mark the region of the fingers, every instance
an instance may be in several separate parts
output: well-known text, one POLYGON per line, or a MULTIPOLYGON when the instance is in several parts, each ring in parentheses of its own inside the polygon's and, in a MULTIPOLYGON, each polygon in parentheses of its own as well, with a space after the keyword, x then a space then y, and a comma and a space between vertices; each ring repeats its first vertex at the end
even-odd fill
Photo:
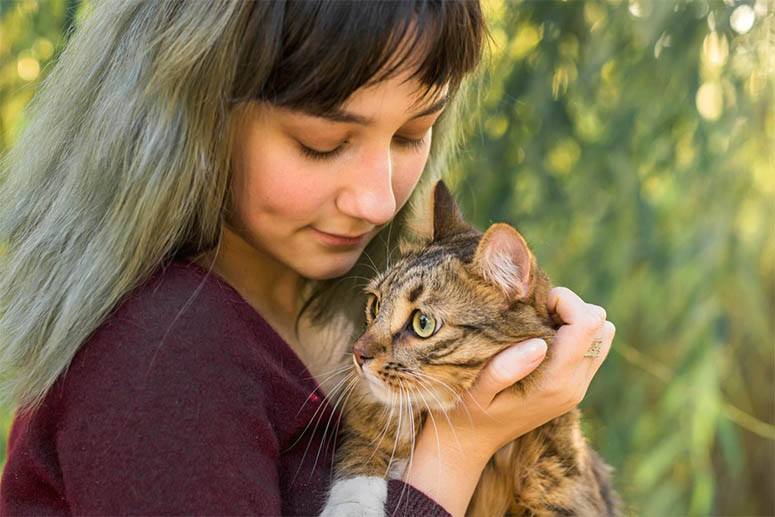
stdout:
POLYGON ((607 316, 606 311, 602 307, 584 302, 578 295, 569 289, 564 287, 555 287, 550 291, 548 299, 548 305, 549 311, 557 314, 566 324, 573 325, 579 324, 591 330, 595 330, 606 320, 607 316))
MULTIPOLYGON (((573 406, 578 405, 584 398, 594 376, 606 358, 610 350, 615 333, 615 328, 612 322, 606 321, 601 327, 598 337, 600 341, 600 354, 596 357, 582 357, 579 361, 572 375, 572 381, 566 386, 567 392, 564 396, 565 400, 569 400, 573 406)), ((590 343, 581 343, 586 347, 585 351, 590 348, 590 343)))
POLYGON ((512 346, 504 350, 495 356, 480 373, 475 383, 468 392, 480 406, 486 407, 498 393, 526 376, 535 369, 545 357, 547 349, 546 341, 539 339, 532 339, 512 346))
POLYGON ((587 372, 590 379, 594 375, 608 355, 615 335, 616 330, 614 324, 609 321, 605 321, 595 338, 600 342, 600 353, 598 357, 590 358, 585 359, 592 359, 587 362, 587 372))
MULTIPOLYGON (((606 310, 599 306, 585 302, 571 290, 563 287, 556 287, 550 291, 548 303, 549 310, 557 315, 565 324, 559 328, 553 340, 553 361, 557 378, 573 378, 579 381, 570 384, 581 388, 585 391, 592 377, 607 356, 615 333, 615 326, 606 320, 606 310), (597 358, 583 357, 595 338, 601 340, 600 353, 597 358)), ((477 380, 468 393, 481 407, 487 407, 499 393, 530 373, 542 362, 546 355, 546 343, 539 339, 532 339, 513 346, 496 355, 482 371, 477 380)))
POLYGON ((600 332, 607 316, 605 309, 599 306, 585 302, 571 290, 564 287, 556 287, 549 292, 548 307, 551 312, 555 312, 565 324, 559 328, 555 340, 566 343, 576 345, 561 347, 557 351, 563 360, 574 362, 579 360, 587 350, 588 346, 600 332))

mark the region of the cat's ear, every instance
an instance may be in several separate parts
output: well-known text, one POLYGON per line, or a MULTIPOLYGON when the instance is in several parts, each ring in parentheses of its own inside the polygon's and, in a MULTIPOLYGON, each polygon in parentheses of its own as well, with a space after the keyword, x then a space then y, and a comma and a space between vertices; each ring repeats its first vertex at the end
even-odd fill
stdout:
POLYGON ((432 205, 433 222, 432 237, 434 241, 443 239, 450 236, 471 231, 472 226, 465 221, 453 196, 441 179, 433 186, 432 205))
MULTIPOLYGON (((430 192, 420 192, 418 196, 413 196, 411 207, 412 216, 407 219, 404 236, 399 242, 399 251, 401 255, 422 250, 431 242, 459 233, 474 230, 463 218, 453 196, 443 182, 440 180, 430 187, 430 192), (430 198, 429 203, 421 201, 430 198)), ((419 188, 428 189, 428 186, 419 188)))
POLYGON ((474 263, 480 274, 488 281, 500 287, 509 299, 518 300, 526 298, 530 291, 532 254, 525 240, 517 230, 507 224, 495 223, 487 230, 480 241, 475 254, 474 263))
POLYGON ((403 256, 413 252, 420 252, 427 243, 421 242, 422 241, 413 240, 409 237, 405 237, 398 242, 399 256, 403 256))

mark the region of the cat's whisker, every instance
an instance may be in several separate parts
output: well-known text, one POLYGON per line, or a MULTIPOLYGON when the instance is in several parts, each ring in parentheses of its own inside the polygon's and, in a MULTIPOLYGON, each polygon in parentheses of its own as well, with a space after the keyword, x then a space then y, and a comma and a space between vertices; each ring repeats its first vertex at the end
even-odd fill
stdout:
POLYGON ((367 253, 364 249, 363 254, 369 261, 372 269, 376 276, 380 274, 380 272, 376 265, 368 253, 367 253))
MULTIPOLYGON (((430 407, 422 392, 423 391, 427 391, 427 387, 422 383, 423 382, 418 380, 417 384, 419 385, 417 392, 421 398, 426 409, 427 414, 430 418, 433 426, 437 445, 437 454, 440 458, 441 452, 440 440, 438 432, 438 428, 433 415, 433 412, 430 407)), ((437 479, 441 479, 440 463, 437 462, 437 479)))
POLYGON ((393 223, 394 222, 391 222, 388 228, 388 233, 386 247, 386 270, 389 270, 391 266, 390 260, 391 256, 390 241, 392 231, 393 223))
POLYGON ((343 278, 348 280, 352 279, 353 280, 364 280, 362 282, 355 284, 356 290, 361 291, 371 283, 372 278, 362 276, 358 275, 350 275, 343 278))
POLYGON ((378 451, 381 444, 389 429, 390 423, 391 425, 395 404, 394 405, 395 397, 394 392, 390 391, 391 397, 389 414, 384 427, 382 431, 379 436, 371 441, 370 445, 375 442, 377 443, 372 453, 366 462, 367 463, 372 459, 377 451, 378 451))
MULTIPOLYGON (((317 390, 313 390, 308 396, 300 408, 296 415, 297 418, 301 413, 306 405, 312 398, 315 394, 317 390)), ((341 379, 334 387, 331 391, 330 396, 333 396, 333 394, 336 390, 338 386, 344 382, 348 376, 344 377, 346 378, 341 379)), ((322 383, 318 382, 318 387, 322 387, 322 383)), ((318 411, 321 409, 322 405, 318 407, 318 411)), ((317 412, 311 417, 314 418, 314 417, 317 412)), ((307 427, 310 425, 309 422, 307 427)), ((311 418, 310 424, 312 420, 311 418)))
POLYGON ((324 384, 330 382, 339 375, 341 375, 349 370, 354 370, 354 367, 350 361, 349 364, 345 364, 327 372, 322 372, 319 379, 313 376, 312 378, 316 380, 317 384, 322 388, 324 384))
MULTIPOLYGON (((462 395, 455 392, 447 384, 440 380, 434 377, 429 374, 422 374, 426 376, 425 377, 435 381, 441 384, 445 387, 452 392, 458 402, 464 404, 465 402, 462 395)), ((483 414, 488 414, 487 410, 480 405, 477 400, 472 398, 473 401, 477 406, 483 414)), ((470 420, 471 418, 470 412, 468 416, 470 420)))
POLYGON ((403 394, 402 390, 399 394, 399 410, 397 430, 395 436, 394 443, 390 458, 387 464, 387 468, 385 473, 383 477, 387 478, 389 473, 390 467, 392 463, 395 456, 395 452, 400 438, 403 419, 403 394))
MULTIPOLYGON (((407 404, 408 408, 408 413, 410 421, 410 446, 409 459, 406 468, 410 468, 413 461, 413 452, 415 444, 415 437, 416 429, 415 431, 414 413, 411 401, 411 392, 406 391, 407 404)), ((404 485, 399 496, 395 509, 391 516, 394 515, 400 506, 401 501, 405 493, 406 485, 404 485)), ((400 378, 397 378, 402 396, 406 392, 400 378)))
POLYGON ((433 389, 426 384, 422 382, 422 378, 420 372, 413 372, 416 374, 415 381, 421 384, 426 387, 426 390, 435 400, 439 410, 441 410, 445 417, 449 423, 451 428, 452 428, 451 422, 444 407, 445 407, 438 398, 436 394, 433 389))
MULTIPOLYGON (((316 380, 319 389, 322 391, 323 385, 329 382, 333 382, 337 376, 342 374, 353 368, 351 365, 346 365, 335 370, 326 375, 325 377, 320 380, 316 380)), ((298 411, 296 415, 298 417, 311 399, 319 390, 317 389, 311 391, 298 411)), ((307 379, 316 379, 312 376, 307 379)), ((320 393, 321 396, 325 396, 325 393, 320 393)))
MULTIPOLYGON (((314 412, 309 421, 296 440, 285 450, 290 450, 301 440, 315 420, 316 417, 321 418, 325 404, 321 404, 314 412)), ((329 399, 335 396, 336 392, 344 386, 349 376, 349 375, 339 381, 339 383, 330 391, 329 399)), ((313 431, 311 436, 314 436, 314 429, 313 431)), ((317 423, 314 428, 317 429, 317 423)), ((311 439, 307 447, 308 449, 311 439)))
MULTIPOLYGON (((348 363, 334 367, 333 369, 324 371, 319 373, 319 376, 324 377, 330 374, 335 373, 340 373, 353 368, 352 364, 348 363)), ((312 379, 316 379, 319 385, 321 383, 315 375, 310 375, 303 378, 307 380, 312 379)), ((345 356, 350 354, 346 352, 345 356)))
POLYGON ((370 282, 370 280, 368 281, 358 282, 353 284, 353 289, 350 290, 350 292, 363 293, 368 286, 370 282))
MULTIPOLYGON (((363 262, 361 263, 366 269, 367 267, 366 272, 371 273, 375 276, 379 274, 379 272, 375 267, 374 265, 363 262)), ((371 262, 371 259, 364 250, 363 255, 368 258, 371 262)))
MULTIPOLYGON (((315 411, 307 424, 293 444, 285 449, 287 451, 295 447, 308 431, 311 425, 315 422, 314 427, 310 433, 309 439, 301 460, 292 480, 291 483, 292 486, 299 473, 314 438, 315 434, 324 414, 323 410, 326 404, 321 404, 315 411)), ((334 388, 328 396, 331 401, 338 391, 343 389, 347 386, 346 381, 353 375, 351 373, 339 382, 334 388)))
MULTIPOLYGON (((433 390, 418 377, 414 379, 435 399, 440 411, 441 411, 448 423, 449 427, 458 446, 458 450, 462 450, 462 446, 457 436, 456 431, 452 423, 446 410, 437 397, 433 390)), ((429 413, 432 419, 433 419, 433 413, 429 407, 429 413)), ((438 439, 438 431, 436 434, 437 441, 438 439)), ((433 421, 435 426, 435 419, 433 421)), ((437 444, 438 448, 441 446, 437 444)))
POLYGON ((427 392, 432 395, 426 384, 419 379, 415 379, 415 381, 418 386, 416 389, 417 393, 422 400, 425 407, 426 411, 430 417, 436 431, 436 436, 438 441, 438 429, 436 425, 432 410, 427 400, 423 394, 423 391, 427 392))
MULTIPOLYGON (((451 387, 439 379, 434 377, 429 374, 422 374, 426 377, 439 383, 446 387, 448 390, 452 392, 455 397, 460 403, 465 403, 462 395, 457 393, 453 391, 451 387)), ((481 406, 477 400, 472 398, 472 399, 477 406, 483 414, 488 414, 487 410, 481 406)), ((470 413, 469 416, 470 419, 470 413)))
MULTIPOLYGON (((353 392, 358 379, 354 377, 350 382, 345 390, 343 395, 339 398, 330 415, 322 436, 321 440, 313 465, 313 471, 315 469, 321 453, 326 442, 326 438, 332 418, 336 413, 336 409, 340 402, 342 403, 340 410, 339 417, 335 426, 338 431, 338 423, 341 419, 343 413, 348 399, 353 392)), ((332 440, 332 445, 334 452, 336 445, 336 432, 335 430, 332 440)))
MULTIPOLYGON (((339 428, 342 420, 346 412, 346 406, 350 395, 357 390, 358 382, 360 380, 358 375, 354 375, 354 385, 350 392, 345 399, 337 421, 336 426, 334 432, 334 437, 331 455, 331 477, 333 481, 335 471, 334 469, 336 457, 336 444, 337 438, 339 434, 339 428)), ((384 410, 383 413, 388 411, 384 410)))
MULTIPOLYGON (((426 379, 438 383, 452 393, 454 398, 460 403, 464 403, 463 398, 444 382, 428 374, 417 371, 413 372, 419 382, 420 379, 426 379)), ((439 406, 439 408, 442 412, 447 420, 460 450, 462 450, 462 446, 457 437, 454 427, 451 423, 445 405, 442 405, 438 398, 436 396, 433 390, 428 389, 429 393, 433 396, 439 406)), ((470 421, 472 418, 470 413, 465 405, 462 405, 470 421)))
MULTIPOLYGON (((389 405, 383 405, 383 408, 379 416, 379 421, 385 420, 386 422, 385 426, 383 426, 383 430, 375 437, 370 441, 369 446, 377 444, 377 449, 387 430, 389 422, 392 420, 394 395, 391 391, 391 401, 389 405)), ((373 458, 373 452, 372 455, 373 458)))
POLYGON ((452 398, 458 402, 464 402, 462 396, 446 383, 443 381, 429 374, 419 371, 413 371, 412 373, 417 376, 431 381, 435 382, 448 391, 452 394, 452 398))
POLYGON ((411 395, 411 391, 407 393, 407 402, 409 406, 409 411, 411 427, 411 434, 410 432, 411 439, 410 456, 409 461, 409 465, 411 465, 413 460, 413 453, 415 444, 416 428, 415 417, 415 413, 414 409, 412 405, 411 395))
POLYGON ((323 435, 320 440, 320 444, 318 448, 317 454, 315 454, 315 460, 313 464, 313 471, 316 466, 323 446, 326 442, 326 438, 328 434, 328 430, 336 413, 336 409, 343 400, 345 400, 357 379, 352 378, 346 386, 339 394, 336 400, 326 423, 326 426, 323 430, 323 435))
POLYGON ((349 276, 345 276, 344 279, 357 279, 364 280, 368 282, 369 282, 372 280, 371 278, 358 275, 347 275, 349 276))

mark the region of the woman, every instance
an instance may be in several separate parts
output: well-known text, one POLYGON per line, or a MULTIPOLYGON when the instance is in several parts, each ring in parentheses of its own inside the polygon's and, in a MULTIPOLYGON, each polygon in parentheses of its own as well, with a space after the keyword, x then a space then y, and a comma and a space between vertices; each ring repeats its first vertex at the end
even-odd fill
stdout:
MULTIPOLYGON (((99 3, 69 42, 28 111, 28 125, 7 158, 8 170, 0 201, 0 241, 7 245, 0 277, 3 395, 18 407, 0 490, 0 513, 79 513, 316 514, 322 507, 331 478, 331 453, 322 424, 309 433, 308 422, 336 417, 330 403, 309 393, 330 387, 327 380, 360 327, 363 299, 356 287, 371 266, 382 267, 389 247, 409 232, 413 219, 406 202, 422 203, 427 186, 440 176, 458 139, 461 89, 479 61, 484 29, 477 2, 233 2, 218 4, 182 0, 162 2, 99 3)), ((602 308, 587 304, 566 288, 554 289, 549 305, 566 324, 559 331, 550 376, 556 383, 521 399, 503 390, 531 371, 546 354, 543 342, 518 343, 492 360, 465 402, 432 437, 422 433, 404 479, 389 481, 385 510, 410 514, 463 514, 486 460, 503 444, 568 410, 580 401, 610 347, 614 331, 602 308), (594 359, 582 357, 596 337, 603 351, 594 359)))

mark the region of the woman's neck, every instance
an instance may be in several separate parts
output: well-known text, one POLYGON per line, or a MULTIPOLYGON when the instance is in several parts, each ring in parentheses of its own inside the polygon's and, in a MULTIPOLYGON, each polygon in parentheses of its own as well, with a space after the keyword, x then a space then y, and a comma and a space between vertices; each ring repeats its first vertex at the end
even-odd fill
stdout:
POLYGON ((221 234, 221 243, 216 255, 215 249, 207 252, 193 261, 208 269, 212 263, 213 271, 226 280, 290 345, 295 343, 293 327, 301 305, 301 293, 305 283, 303 278, 297 273, 267 254, 262 253, 227 226, 223 224, 221 234))
POLYGON ((267 255, 260 253, 231 229, 223 228, 220 247, 217 254, 213 250, 191 260, 207 269, 213 263, 213 271, 233 287, 261 316, 291 348, 321 385, 324 392, 337 383, 331 374, 347 357, 345 349, 348 343, 349 327, 320 328, 305 318, 299 322, 297 335, 296 320, 301 304, 305 279, 267 255))

